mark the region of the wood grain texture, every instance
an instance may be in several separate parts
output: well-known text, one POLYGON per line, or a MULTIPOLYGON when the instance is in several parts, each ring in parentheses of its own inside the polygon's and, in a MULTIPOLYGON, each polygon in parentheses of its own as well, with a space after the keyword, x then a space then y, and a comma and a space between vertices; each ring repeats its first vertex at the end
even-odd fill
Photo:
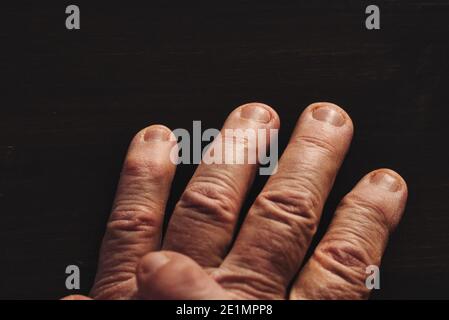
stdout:
MULTIPOLYGON (((323 233, 339 200, 367 172, 380 167, 389 167, 399 172, 409 183, 410 196, 404 219, 391 239, 381 270, 381 289, 373 294, 374 299, 413 298, 449 298, 449 224, 448 113, 449 1, 374 1, 381 9, 381 31, 367 31, 364 27, 366 1, 204 1, 125 3, 119 5, 88 1, 76 1, 81 9, 81 31, 66 31, 64 24, 66 3, 52 4, 41 1, 0 5, 0 215, 0 298, 57 298, 70 293, 65 290, 65 266, 79 264, 82 274, 80 293, 88 293, 94 276, 98 252, 123 157, 130 139, 139 129, 152 123, 162 123, 172 128, 191 128, 193 120, 203 120, 203 127, 219 127, 225 117, 236 105, 251 101, 262 101, 276 108, 282 120, 281 147, 285 145, 298 115, 309 104, 316 101, 332 101, 346 109, 355 122, 355 139, 328 202, 319 234, 323 233)), ((194 170, 194 166, 181 166, 178 170, 168 212, 172 208, 194 170)), ((247 205, 264 183, 258 179, 247 205)))

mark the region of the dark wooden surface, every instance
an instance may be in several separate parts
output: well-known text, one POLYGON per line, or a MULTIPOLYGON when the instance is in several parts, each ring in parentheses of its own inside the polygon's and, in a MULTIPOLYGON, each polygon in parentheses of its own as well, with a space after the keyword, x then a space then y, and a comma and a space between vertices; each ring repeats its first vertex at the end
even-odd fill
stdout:
MULTIPOLYGON (((64 27, 66 1, 51 4, 41 1, 0 5, 0 298, 57 298, 68 293, 64 287, 66 265, 77 264, 82 269, 81 293, 88 293, 96 269, 97 255, 122 161, 129 141, 139 129, 152 123, 162 123, 172 128, 191 128, 193 120, 203 120, 203 127, 219 127, 227 114, 237 105, 250 101, 262 101, 275 107, 282 119, 281 146, 285 145, 298 115, 309 103, 323 100, 335 102, 345 108, 353 118, 356 129, 352 148, 339 175, 325 210, 321 232, 326 226, 339 199, 368 171, 381 167, 390 167, 401 173, 409 184, 410 196, 404 219, 391 239, 381 270, 381 290, 375 292, 372 298, 449 298, 449 226, 448 113, 449 1, 374 1, 381 9, 381 31, 371 32, 364 29, 365 7, 372 1, 313 1, 241 1, 237 3, 214 1, 157 2, 110 4, 88 1, 73 1, 81 7, 81 31, 69 32, 64 27)), ((194 166, 181 166, 178 170, 169 209, 173 206, 193 171, 194 166)), ((261 179, 256 182, 252 198, 264 183, 261 179)))

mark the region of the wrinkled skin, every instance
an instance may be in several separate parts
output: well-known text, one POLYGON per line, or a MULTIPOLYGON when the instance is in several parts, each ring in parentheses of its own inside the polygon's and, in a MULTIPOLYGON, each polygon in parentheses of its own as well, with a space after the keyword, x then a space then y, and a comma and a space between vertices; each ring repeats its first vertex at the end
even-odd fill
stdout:
MULTIPOLYGON (((132 141, 124 165, 100 254, 97 276, 89 298, 80 296, 70 296, 65 299, 346 299, 366 299, 371 291, 365 285, 367 265, 379 265, 389 236, 401 218, 407 198, 407 185, 395 171, 380 169, 365 175, 342 200, 326 233, 308 261, 303 265, 303 259, 317 228, 323 207, 348 148, 353 134, 353 123, 344 110, 332 103, 317 103, 307 107, 300 117, 288 145, 279 161, 277 173, 272 175, 250 209, 240 229, 236 231, 236 224, 242 204, 256 174, 257 164, 200 164, 175 208, 165 236, 161 239, 164 212, 176 166, 169 159, 169 152, 177 142, 170 130, 160 125, 151 126, 138 133, 132 141), (236 232, 236 241, 230 245, 236 232)), ((251 102, 232 111, 222 128, 261 129, 280 128, 280 118, 270 106, 251 102)))

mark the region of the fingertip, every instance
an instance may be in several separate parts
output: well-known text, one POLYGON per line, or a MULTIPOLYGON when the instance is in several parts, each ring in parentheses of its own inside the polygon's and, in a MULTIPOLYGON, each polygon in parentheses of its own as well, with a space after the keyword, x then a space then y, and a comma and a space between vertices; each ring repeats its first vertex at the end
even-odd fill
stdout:
POLYGON ((144 256, 138 263, 136 273, 138 277, 142 279, 150 277, 155 274, 165 265, 170 262, 170 258, 163 252, 153 252, 144 256))
POLYGON ((173 142, 177 141, 176 137, 172 131, 167 127, 163 125, 159 124, 154 124, 156 125, 151 125, 141 130, 136 134, 135 138, 142 142, 154 142, 158 141, 169 142, 173 142))
POLYGON ((270 106, 266 104, 258 102, 251 102, 238 106, 230 115, 236 115, 240 118, 247 120, 250 120, 265 124, 275 128, 278 128, 280 124, 279 116, 275 110, 270 106))
POLYGON ((366 178, 369 178, 370 182, 384 188, 389 191, 394 192, 399 192, 407 194, 408 192, 407 183, 400 174, 393 170, 386 168, 382 168, 373 171, 368 174, 366 178))
POLYGON ((390 231, 393 231, 399 222, 403 214, 405 207, 408 193, 407 189, 407 185, 404 179, 396 172, 390 169, 382 168, 373 171, 364 176, 356 186, 351 193, 357 198, 362 199, 368 204, 372 204, 373 208, 379 208, 380 213, 384 215, 390 231))
POLYGON ((156 124, 147 127, 139 131, 134 137, 129 146, 127 155, 124 162, 123 169, 123 173, 127 173, 131 176, 140 175, 148 176, 149 173, 157 180, 156 178, 164 179, 169 176, 171 182, 175 168, 178 163, 178 155, 177 140, 173 132, 168 128, 162 125, 156 124))
POLYGON ((352 134, 354 126, 351 118, 347 112, 341 107, 336 104, 329 102, 317 102, 311 104, 304 110, 303 114, 310 115, 314 119, 323 122, 327 123, 335 127, 343 127, 349 129, 352 134))

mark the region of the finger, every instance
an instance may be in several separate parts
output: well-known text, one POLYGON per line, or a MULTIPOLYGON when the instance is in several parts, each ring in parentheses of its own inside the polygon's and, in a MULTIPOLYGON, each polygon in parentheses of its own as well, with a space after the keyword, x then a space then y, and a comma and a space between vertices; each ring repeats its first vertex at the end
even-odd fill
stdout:
POLYGON ((328 103, 317 103, 308 107, 301 116, 290 141, 280 161, 277 173, 271 177, 251 208, 233 247, 220 269, 224 269, 219 283, 247 298, 285 298, 286 288, 296 273, 301 263, 317 227, 323 206, 334 181, 335 177, 349 146, 353 130, 352 123, 348 115, 338 106, 328 103), (235 274, 243 275, 247 284, 243 284, 235 274))
POLYGON ((135 267, 142 256, 149 252, 160 248, 161 230, 165 208, 175 170, 175 164, 170 159, 170 153, 176 146, 176 139, 168 128, 157 125, 148 127, 137 134, 131 143, 124 164, 115 199, 100 253, 99 266, 94 287, 91 295, 95 298, 108 299, 120 297, 128 297, 136 291, 135 280, 135 267))
POLYGON ((407 187, 403 179, 396 173, 390 170, 382 169, 373 172, 364 177, 348 195, 343 199, 327 232, 319 244, 311 258, 304 267, 292 289, 291 294, 291 299, 363 299, 368 298, 370 291, 365 281, 372 271, 366 267, 371 266, 379 267, 382 255, 387 243, 388 237, 400 220, 404 209, 407 197, 407 187))
POLYGON ((148 300, 201 300, 205 299, 209 300, 226 299, 230 299, 230 296, 209 276, 204 269, 191 259, 181 254, 167 251, 161 251, 148 254, 143 258, 137 268, 138 298, 148 300))
POLYGON ((188 256, 204 267, 218 267, 227 251, 233 235, 234 228, 246 194, 252 183, 257 167, 257 156, 259 151, 266 150, 270 139, 270 129, 277 129, 279 125, 279 118, 273 109, 264 104, 256 103, 250 103, 242 106, 233 111, 224 124, 221 134, 221 139, 215 139, 211 148, 215 153, 216 159, 227 160, 222 163, 213 163, 209 157, 200 164, 177 205, 172 216, 164 241, 163 249, 179 252, 188 256), (236 132, 229 132, 235 129, 241 129, 236 132), (217 156, 221 149, 221 155, 217 156), (239 136, 239 132, 244 134, 239 136))

